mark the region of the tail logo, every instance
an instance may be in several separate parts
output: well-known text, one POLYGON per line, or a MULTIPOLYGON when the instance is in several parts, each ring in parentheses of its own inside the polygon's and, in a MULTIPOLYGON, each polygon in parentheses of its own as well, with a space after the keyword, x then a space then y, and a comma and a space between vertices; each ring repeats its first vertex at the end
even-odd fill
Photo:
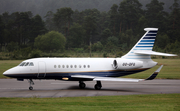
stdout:
POLYGON ((152 50, 155 40, 157 33, 157 31, 147 31, 147 32, 138 43, 134 49, 135 50, 152 50))

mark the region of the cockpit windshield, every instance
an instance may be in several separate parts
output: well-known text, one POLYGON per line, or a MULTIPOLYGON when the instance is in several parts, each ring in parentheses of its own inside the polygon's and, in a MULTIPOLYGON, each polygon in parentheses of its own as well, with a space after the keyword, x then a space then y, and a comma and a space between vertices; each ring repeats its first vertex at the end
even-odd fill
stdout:
POLYGON ((29 66, 34 66, 33 62, 30 62, 29 66))
POLYGON ((28 62, 24 65, 27 66, 28 66, 29 62, 28 62))
POLYGON ((34 63, 32 62, 23 62, 18 65, 19 66, 34 66, 34 63))
POLYGON ((26 63, 24 62, 23 62, 18 65, 21 66, 22 66, 26 63))

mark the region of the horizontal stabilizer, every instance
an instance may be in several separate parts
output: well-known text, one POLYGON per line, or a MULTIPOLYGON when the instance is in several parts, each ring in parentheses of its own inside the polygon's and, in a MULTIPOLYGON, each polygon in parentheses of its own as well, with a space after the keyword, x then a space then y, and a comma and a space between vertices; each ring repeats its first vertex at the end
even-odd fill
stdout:
POLYGON ((153 55, 166 56, 178 56, 175 54, 171 54, 158 52, 152 51, 136 51, 133 53, 143 55, 153 55))

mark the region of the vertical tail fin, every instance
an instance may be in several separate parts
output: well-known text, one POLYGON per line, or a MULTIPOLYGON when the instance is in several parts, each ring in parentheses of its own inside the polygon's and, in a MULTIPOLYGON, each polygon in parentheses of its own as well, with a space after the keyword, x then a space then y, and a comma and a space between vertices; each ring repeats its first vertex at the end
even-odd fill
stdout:
POLYGON ((136 54, 133 52, 138 51, 152 51, 156 37, 158 29, 159 28, 146 28, 144 29, 146 32, 142 37, 135 45, 126 55, 122 56, 122 58, 131 59, 142 59, 140 60, 145 59, 151 59, 151 55, 144 55, 136 54))

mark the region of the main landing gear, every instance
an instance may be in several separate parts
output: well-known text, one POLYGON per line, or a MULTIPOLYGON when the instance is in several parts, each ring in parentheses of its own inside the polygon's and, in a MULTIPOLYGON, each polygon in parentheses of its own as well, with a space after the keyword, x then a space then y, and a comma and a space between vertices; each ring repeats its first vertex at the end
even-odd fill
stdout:
POLYGON ((94 87, 96 90, 100 90, 102 86, 101 81, 97 81, 97 85, 96 83, 94 87))
MULTIPOLYGON (((100 90, 102 86, 101 81, 97 81, 97 82, 94 87, 96 90, 100 90)), ((82 90, 83 89, 87 86, 86 85, 83 81, 79 81, 79 86, 82 90)))
POLYGON ((29 90, 33 90, 33 87, 30 85, 34 85, 34 83, 32 79, 28 79, 29 85, 30 83, 29 90))
POLYGON ((79 86, 82 90, 83 89, 87 86, 86 85, 83 81, 79 81, 79 86))

